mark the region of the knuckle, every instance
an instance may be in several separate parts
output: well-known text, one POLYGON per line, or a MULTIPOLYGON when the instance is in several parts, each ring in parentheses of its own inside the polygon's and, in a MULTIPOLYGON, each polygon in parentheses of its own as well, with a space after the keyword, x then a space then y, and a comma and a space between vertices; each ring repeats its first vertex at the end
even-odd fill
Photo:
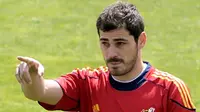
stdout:
POLYGON ((17 67, 15 73, 15 75, 18 75, 19 73, 19 67, 17 67))
POLYGON ((25 73, 20 73, 19 76, 19 78, 23 79, 21 78, 23 78, 23 74, 25 73))
POLYGON ((19 76, 16 76, 17 81, 20 82, 21 82, 21 78, 20 80, 19 76))

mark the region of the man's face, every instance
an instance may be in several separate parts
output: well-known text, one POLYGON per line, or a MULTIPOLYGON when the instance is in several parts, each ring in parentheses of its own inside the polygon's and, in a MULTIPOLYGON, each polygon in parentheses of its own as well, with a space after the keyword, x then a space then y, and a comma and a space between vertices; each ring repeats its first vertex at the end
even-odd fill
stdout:
POLYGON ((128 31, 123 28, 121 29, 116 29, 111 31, 105 32, 100 32, 100 44, 103 55, 107 66, 111 74, 115 76, 120 76, 124 75, 128 73, 134 68, 138 55, 138 48, 133 36, 130 35, 128 31))

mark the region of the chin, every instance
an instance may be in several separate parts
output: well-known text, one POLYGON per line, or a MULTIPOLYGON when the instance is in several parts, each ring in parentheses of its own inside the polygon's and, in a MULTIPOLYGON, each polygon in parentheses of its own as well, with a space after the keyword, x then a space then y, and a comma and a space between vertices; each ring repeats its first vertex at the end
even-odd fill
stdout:
POLYGON ((114 69, 116 70, 113 70, 113 68, 110 72, 111 75, 116 76, 121 76, 125 75, 122 71, 114 69))
POLYGON ((110 74, 113 76, 124 76, 124 74, 110 74))

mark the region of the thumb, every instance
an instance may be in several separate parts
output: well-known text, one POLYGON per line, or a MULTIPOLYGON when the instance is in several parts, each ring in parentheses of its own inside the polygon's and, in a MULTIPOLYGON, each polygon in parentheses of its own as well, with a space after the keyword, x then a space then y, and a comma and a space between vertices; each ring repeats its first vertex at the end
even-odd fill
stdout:
POLYGON ((39 64, 38 69, 38 74, 41 76, 43 76, 44 72, 44 68, 42 64, 39 64))

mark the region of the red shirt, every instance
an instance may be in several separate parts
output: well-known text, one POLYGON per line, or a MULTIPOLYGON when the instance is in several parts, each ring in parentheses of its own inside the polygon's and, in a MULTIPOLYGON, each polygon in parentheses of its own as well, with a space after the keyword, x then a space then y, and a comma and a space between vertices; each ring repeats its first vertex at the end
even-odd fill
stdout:
POLYGON ((190 94, 188 89, 182 80, 168 73, 153 68, 150 64, 146 62, 147 66, 144 72, 138 77, 134 80, 130 82, 126 83, 119 82, 113 79, 109 73, 107 67, 102 67, 93 70, 89 68, 77 69, 72 72, 67 74, 60 77, 56 80, 60 85, 63 90, 64 95, 60 101, 55 105, 50 105, 40 102, 38 103, 43 107, 48 110, 60 110, 69 111, 92 112, 195 112, 195 108, 192 102, 190 94))

